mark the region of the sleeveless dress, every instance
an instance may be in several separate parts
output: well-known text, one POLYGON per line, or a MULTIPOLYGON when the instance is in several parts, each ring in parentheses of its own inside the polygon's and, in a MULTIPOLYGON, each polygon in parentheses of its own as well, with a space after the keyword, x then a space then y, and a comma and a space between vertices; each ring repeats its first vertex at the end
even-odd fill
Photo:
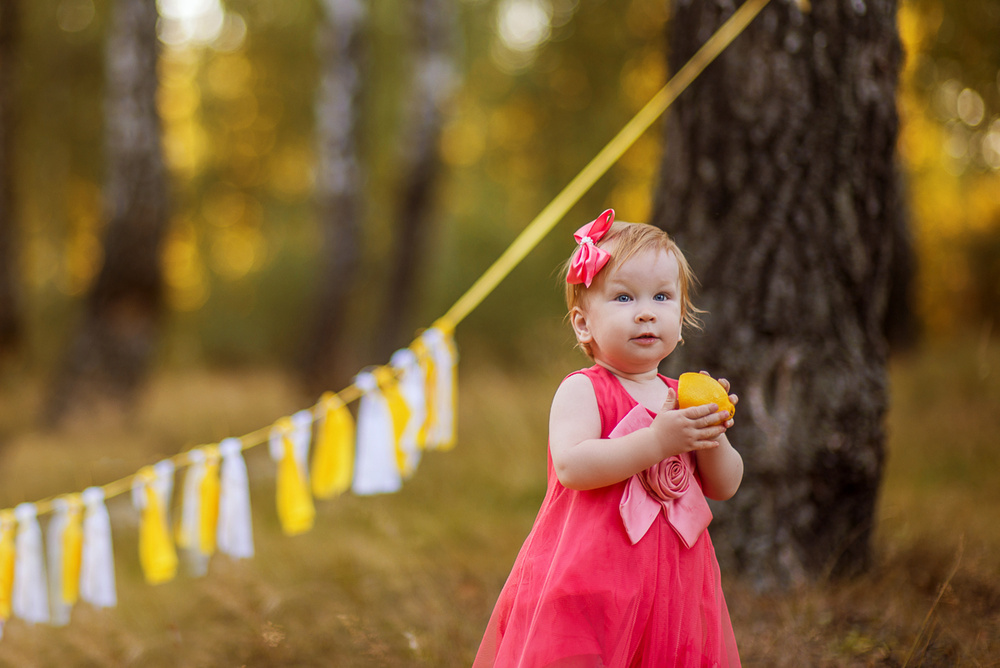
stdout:
MULTIPOLYGON (((474 663, 474 668, 531 668, 734 667, 740 665, 735 639, 721 586, 720 572, 711 540, 706 529, 688 549, 661 512, 640 540, 632 545, 618 509, 628 481, 586 491, 570 490, 558 482, 549 452, 547 471, 547 492, 533 526, 520 551, 494 609, 474 663)), ((637 404, 611 372, 598 365, 579 371, 592 380, 601 417, 603 439, 637 404)), ((676 381, 659 377, 676 390, 676 381)))

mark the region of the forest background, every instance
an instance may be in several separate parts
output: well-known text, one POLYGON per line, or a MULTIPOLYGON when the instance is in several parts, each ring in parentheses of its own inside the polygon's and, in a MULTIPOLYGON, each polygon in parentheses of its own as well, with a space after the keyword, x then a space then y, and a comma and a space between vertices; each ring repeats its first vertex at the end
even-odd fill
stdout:
MULTIPOLYGON (((103 76, 110 3, 88 0, 25 2, 18 78, 21 122, 16 137, 17 267, 26 336, 0 368, 1 506, 106 482, 195 443, 248 432, 315 400, 295 379, 319 264, 320 233, 314 196, 318 9, 313 3, 272 0, 162 0, 158 103, 170 181, 171 216, 161 253, 168 309, 151 379, 139 392, 129 421, 92 416, 50 432, 37 424, 46 389, 103 259, 103 76)), ((82 657, 106 664, 169 665, 178 646, 207 664, 305 665, 331 653, 344 665, 467 665, 498 588, 544 492, 544 409, 560 374, 581 364, 564 324, 555 267, 566 257, 570 232, 608 205, 624 220, 648 220, 663 143, 657 123, 459 330, 462 400, 459 450, 432 457, 398 499, 340 499, 319 535, 289 541, 279 536, 261 493, 260 559, 205 580, 149 589, 137 581, 132 551, 122 546, 123 600, 120 610, 83 616, 68 630, 12 629, 0 650, 11 663, 30 656, 82 657), (310 633, 310 619, 320 619, 330 633, 310 633), (239 642, 221 642, 215 627, 226 628, 239 642)), ((900 5, 899 27, 906 54, 898 100, 902 123, 899 146, 919 271, 915 290, 920 340, 894 358, 890 458, 883 498, 880 566, 866 579, 812 589, 795 599, 763 598, 736 586, 731 606, 749 664, 778 666, 780 656, 813 656, 815 665, 899 665, 918 655, 925 665, 987 665, 998 643, 998 567, 987 557, 1000 543, 987 521, 1000 507, 989 473, 1000 459, 995 443, 998 349, 993 328, 1000 311, 1000 7, 994 2, 911 0, 900 5), (982 417, 956 439, 948 428, 959 411, 982 417)), ((444 123, 436 149, 444 167, 433 189, 432 224, 410 328, 426 326, 444 311, 576 172, 665 81, 667 4, 660 1, 466 0, 455 7, 454 92, 441 107, 444 123)), ((400 156, 408 141, 404 102, 412 64, 407 57, 412 21, 394 2, 369 4, 359 150, 364 173, 363 255, 344 318, 349 323, 338 354, 356 370, 384 360, 370 342, 393 303, 389 259, 399 214, 400 156)))

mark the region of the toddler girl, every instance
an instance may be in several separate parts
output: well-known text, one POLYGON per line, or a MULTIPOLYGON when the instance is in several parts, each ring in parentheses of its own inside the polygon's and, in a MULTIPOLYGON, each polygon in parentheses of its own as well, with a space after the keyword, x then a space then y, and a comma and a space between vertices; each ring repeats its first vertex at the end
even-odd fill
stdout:
POLYGON ((657 374, 658 365, 682 341, 682 326, 698 324, 688 291, 694 279, 682 253, 666 233, 651 225, 615 222, 612 209, 576 232, 578 246, 568 265, 566 294, 570 321, 580 346, 596 364, 567 376, 555 393, 550 413, 547 492, 538 515, 500 595, 473 667, 671 667, 740 666, 713 546, 706 528, 712 517, 704 496, 721 501, 734 495, 742 479, 744 463, 725 437, 734 420, 714 404, 678 410, 675 381, 657 374))

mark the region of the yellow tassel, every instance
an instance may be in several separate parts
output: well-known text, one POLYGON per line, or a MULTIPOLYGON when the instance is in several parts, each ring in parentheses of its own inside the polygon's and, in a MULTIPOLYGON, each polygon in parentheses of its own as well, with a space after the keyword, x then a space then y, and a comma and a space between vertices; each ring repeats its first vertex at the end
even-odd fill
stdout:
POLYGON ((15 557, 15 535, 16 523, 13 510, 8 509, 0 511, 0 623, 7 620, 11 615, 15 557))
POLYGON ((137 473, 144 481, 144 490, 145 504, 141 514, 139 533, 139 543, 140 561, 147 583, 157 584, 169 581, 175 577, 178 563, 177 553, 168 530, 164 509, 153 485, 156 475, 151 467, 145 467, 137 473))
POLYGON ((69 605, 73 605, 78 601, 81 570, 83 542, 82 527, 82 502, 79 495, 70 495, 66 497, 68 504, 65 527, 62 536, 61 593, 63 602, 69 605))
POLYGON ((199 528, 200 538, 200 551, 207 556, 215 553, 219 512, 220 484, 219 476, 220 456, 218 446, 207 446, 204 450, 206 456, 204 473, 199 485, 200 502, 199 506, 200 514, 199 528))
POLYGON ((332 393, 325 393, 319 401, 326 411, 316 438, 314 458, 312 464, 312 487, 314 495, 318 498, 327 499, 340 494, 349 489, 353 477, 355 430, 354 421, 349 409, 337 395, 332 393))
POLYGON ((315 509, 311 495, 295 457, 293 442, 289 436, 292 426, 291 420, 287 417, 281 419, 276 425, 283 431, 282 440, 283 453, 279 463, 276 486, 278 516, 284 533, 290 536, 308 532, 314 525, 315 509))
POLYGON ((434 420, 435 408, 435 369, 432 356, 429 349, 423 339, 419 338, 411 345, 411 350, 415 353, 424 373, 425 397, 426 411, 424 421, 417 435, 417 444, 422 451, 427 445, 429 429, 434 420))
POLYGON ((393 424, 393 433, 397 468, 404 477, 409 476, 412 471, 405 452, 401 446, 401 440, 411 413, 410 409, 399 389, 398 382, 392 370, 388 367, 380 367, 374 370, 374 375, 382 391, 382 394, 388 405, 393 424))

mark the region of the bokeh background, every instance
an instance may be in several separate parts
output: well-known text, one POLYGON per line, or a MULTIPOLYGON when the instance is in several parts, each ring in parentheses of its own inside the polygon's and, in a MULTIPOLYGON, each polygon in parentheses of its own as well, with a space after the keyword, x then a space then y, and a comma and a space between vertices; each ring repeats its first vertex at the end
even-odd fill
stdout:
MULTIPOLYGON (((16 270, 26 336, 0 363, 0 506, 104 483, 187 447, 250 431, 316 400, 295 371, 322 257, 315 195, 318 2, 280 0, 160 0, 159 108, 170 187, 171 219, 161 252, 167 310, 150 375, 126 413, 90 415, 53 430, 38 424, 45 393, 104 258, 104 58, 110 18, 109 0, 34 0, 22 4, 23 31, 17 63, 19 126, 14 139, 16 270)), ((469 665, 497 592, 544 493, 544 443, 548 399, 563 374, 581 364, 565 324, 556 267, 568 255, 570 232, 609 205, 625 220, 648 221, 663 143, 657 123, 574 208, 567 218, 461 326, 460 440, 455 452, 432 454, 414 479, 395 498, 341 498, 323 508, 314 534, 289 540, 276 529, 269 462, 248 456, 255 488, 259 558, 248 564, 214 564, 209 577, 150 588, 139 580, 128 509, 117 512, 121 605, 116 611, 79 610, 67 629, 29 628, 14 620, 0 646, 0 662, 27 665, 469 665)), ((914 295, 920 330, 913 344, 893 354, 890 457, 881 506, 877 565, 871 574, 848 582, 822 582, 793 594, 761 594, 732 581, 730 605, 747 665, 995 665, 1000 651, 1000 586, 996 435, 1000 380, 1000 4, 994 0, 905 0, 899 4, 899 30, 906 54, 898 95, 901 125, 898 148, 918 269, 914 295)), ((439 107, 443 124, 435 149, 443 166, 431 187, 429 242, 421 256, 414 327, 429 325, 478 277, 525 225, 665 82, 669 4, 661 0, 455 0, 452 46, 454 89, 439 107)), ((381 360, 370 343, 395 290, 389 279, 407 125, 405 115, 413 21, 400 2, 368 2, 358 151, 363 173, 362 259, 348 305, 342 357, 356 370, 381 360)))

